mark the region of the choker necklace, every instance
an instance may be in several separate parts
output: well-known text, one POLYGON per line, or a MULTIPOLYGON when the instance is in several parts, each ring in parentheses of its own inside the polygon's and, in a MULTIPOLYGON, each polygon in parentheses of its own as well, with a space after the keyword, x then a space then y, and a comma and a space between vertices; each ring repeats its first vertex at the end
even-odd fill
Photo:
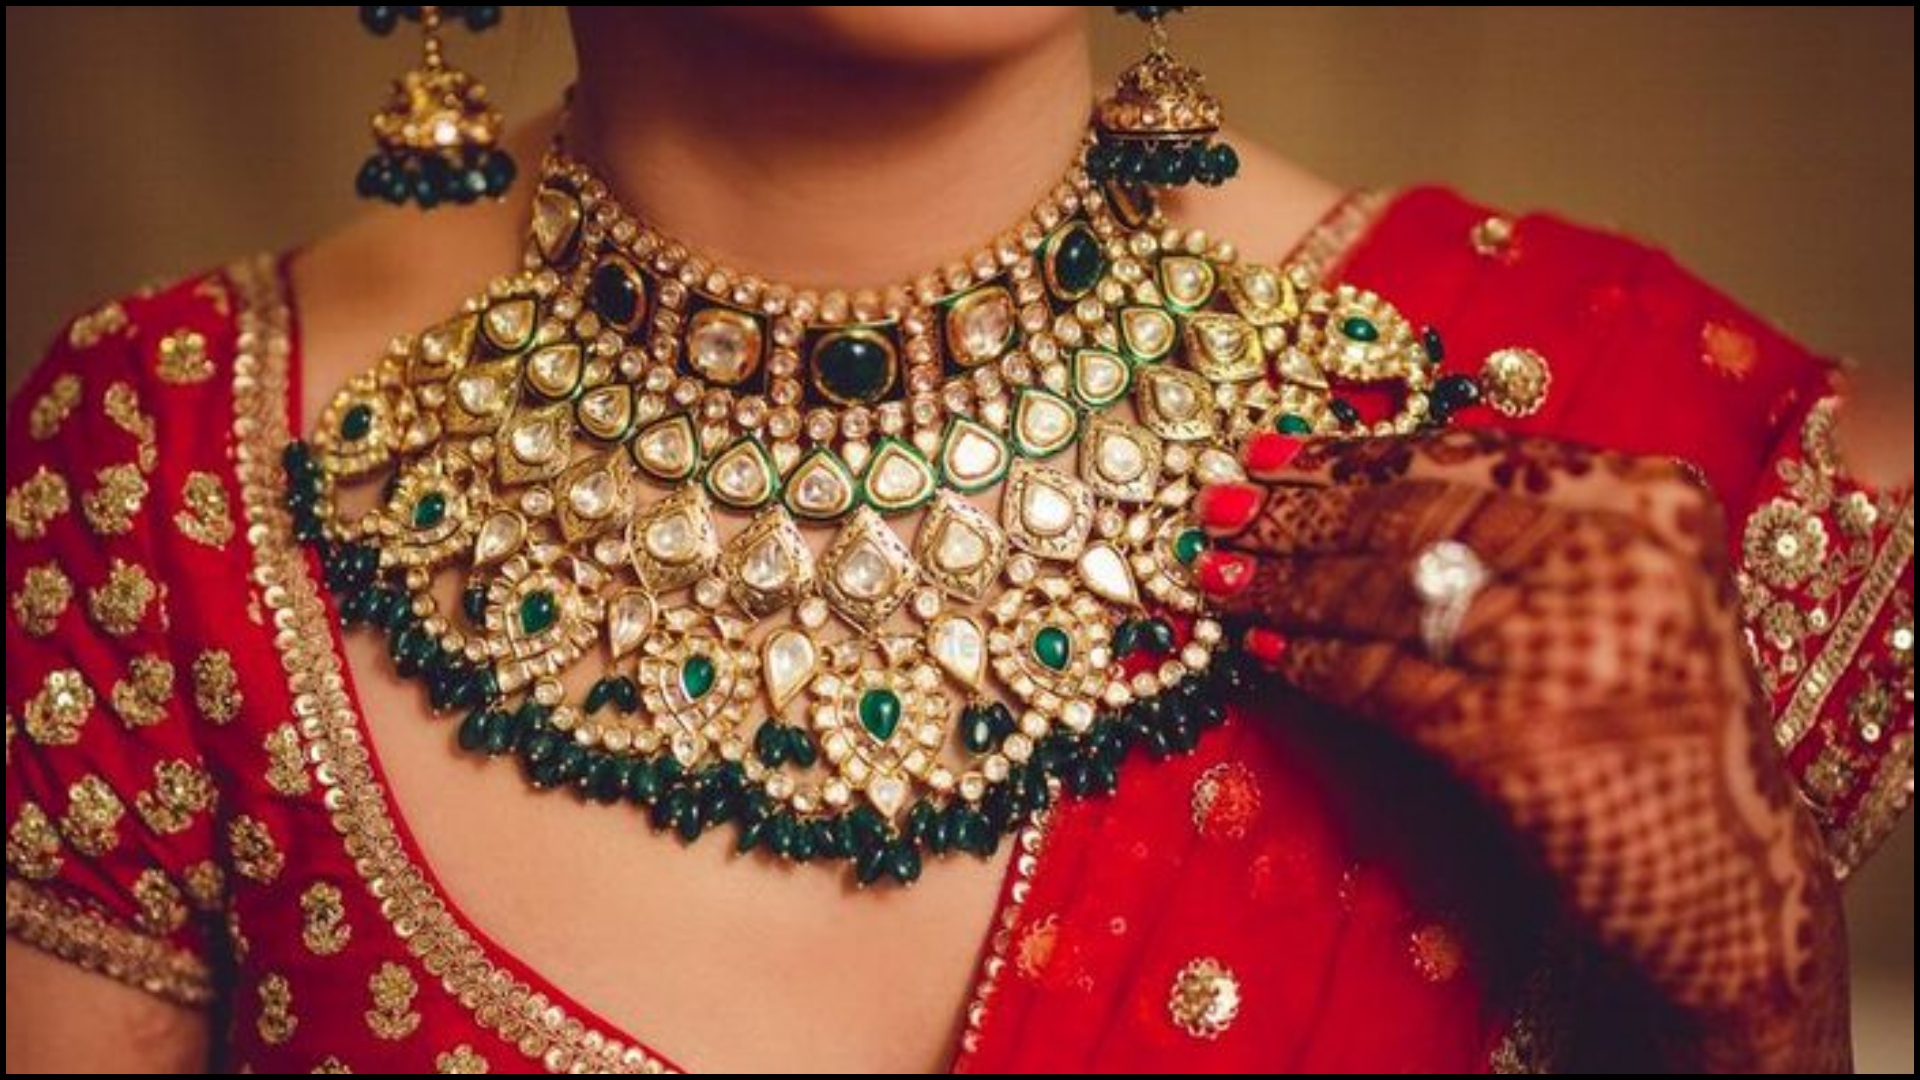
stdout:
POLYGON ((1058 792, 1109 793, 1131 747, 1161 756, 1190 750, 1252 674, 1196 591, 1188 568, 1207 543, 1187 511, 1199 485, 1243 477, 1235 451, 1256 430, 1349 437, 1414 432, 1479 399, 1473 378, 1439 375, 1440 343, 1368 291, 1320 285, 1313 243, 1286 269, 1240 263, 1230 248, 1164 225, 1139 189, 1091 182, 1079 161, 1019 225, 962 262, 894 288, 848 293, 787 288, 718 266, 632 217, 592 170, 555 148, 542 167, 523 268, 496 280, 445 323, 395 340, 379 363, 340 389, 310 440, 287 448, 288 502, 298 537, 315 548, 343 621, 381 629, 399 673, 424 679, 434 711, 458 713, 462 749, 517 759, 532 786, 641 807, 655 827, 692 839, 731 821, 738 846, 801 862, 847 863, 860 883, 918 878, 924 854, 986 854, 1058 792), (1345 397, 1356 386, 1392 402, 1371 421, 1345 397))

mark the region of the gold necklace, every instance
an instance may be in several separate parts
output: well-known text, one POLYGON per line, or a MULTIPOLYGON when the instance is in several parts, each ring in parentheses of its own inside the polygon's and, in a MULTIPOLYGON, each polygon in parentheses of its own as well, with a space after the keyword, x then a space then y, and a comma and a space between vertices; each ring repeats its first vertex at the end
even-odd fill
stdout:
POLYGON ((741 844, 800 861, 849 859, 860 881, 917 878, 923 852, 988 852, 1062 784, 1077 795, 1111 790, 1129 747, 1179 753, 1221 718, 1221 690, 1248 677, 1187 571, 1206 543, 1187 511, 1198 485, 1242 477, 1233 449, 1256 430, 1355 435, 1411 432, 1439 411, 1432 396, 1438 347, 1370 292, 1319 286, 1312 267, 1241 265, 1230 248, 1158 222, 1133 191, 1093 184, 1079 165, 1013 229, 952 267, 891 288, 850 293, 779 287, 716 265, 632 217, 589 168, 555 151, 543 166, 523 269, 495 281, 451 319, 394 345, 332 400, 310 442, 288 449, 289 499, 299 534, 317 546, 344 619, 383 628, 400 673, 425 677, 435 710, 463 709, 462 747, 519 758, 532 784, 636 805, 689 840, 732 820, 741 844), (1377 381, 1400 384, 1398 413, 1364 423, 1334 388, 1377 381), (339 496, 377 481, 377 505, 355 517, 339 496))

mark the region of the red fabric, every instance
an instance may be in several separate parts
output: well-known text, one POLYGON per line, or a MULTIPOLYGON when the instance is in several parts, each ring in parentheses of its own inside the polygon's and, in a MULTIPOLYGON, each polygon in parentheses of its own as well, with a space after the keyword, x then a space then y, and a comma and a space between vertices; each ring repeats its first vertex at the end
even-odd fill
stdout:
MULTIPOLYGON (((253 565, 235 460, 233 365, 238 297, 218 273, 123 303, 124 323, 62 341, 9 411, 9 525, 20 486, 43 468, 68 482, 70 508, 9 537, 7 587, 17 598, 29 568, 54 563, 72 580, 73 596, 48 633, 30 633, 18 599, 7 623, 9 881, 130 928, 142 925, 136 883, 147 871, 183 883, 204 860, 225 868, 228 888, 212 909, 152 935, 209 964, 234 1017, 221 1061, 262 1071, 302 1071, 337 1062, 359 1071, 426 1071, 463 1046, 500 1072, 538 1070, 542 1063, 499 1036, 412 957, 355 867, 316 783, 289 794, 268 784, 270 733, 293 717, 293 700, 253 565), (157 467, 129 532, 101 536, 82 508, 101 468, 139 460, 139 438, 105 413, 109 386, 126 383, 155 423, 157 467), (63 845, 51 875, 12 842, 33 807, 58 822, 86 776, 98 776, 125 803, 113 845, 96 857, 63 845), (135 807, 164 760, 207 769, 220 800, 176 832, 155 831, 135 807), (87 603, 116 558, 145 567, 163 591, 127 636, 105 633, 87 603), (71 744, 40 742, 24 723, 52 670, 76 670, 96 697, 71 744), (176 683, 159 720, 133 727, 114 714, 112 693, 137 655, 170 660, 176 683), (185 537, 177 524, 189 471, 214 474, 224 488, 236 532, 218 549, 185 537), (416 1025, 393 1039, 369 1030, 370 978, 390 963, 414 979, 416 1025), (231 722, 215 723, 195 700, 194 662, 208 648, 230 653, 245 702, 231 722), (318 883, 338 888, 351 938, 327 955, 304 943, 302 897, 318 883), (185 327, 204 334, 212 376, 186 385, 159 378, 161 338, 185 327), (242 875, 231 846, 235 820, 259 821, 284 861, 274 875, 242 875), (83 388, 70 416, 41 438, 32 414, 57 380, 72 375, 83 388), (270 1025, 271 978, 285 981, 294 1025, 270 1025)), ((1057 806, 1029 866, 1018 860, 1001 905, 1005 928, 984 952, 980 1002, 955 1064, 958 1070, 1482 1070, 1506 1028, 1551 910, 1476 807, 1433 766, 1371 730, 1280 691, 1230 705, 1230 720, 1185 759, 1128 762, 1118 796, 1057 806), (1174 1022, 1169 1002, 1183 967, 1211 957, 1238 981, 1239 1011, 1215 1038, 1195 1036, 1174 1022)), ((1491 348, 1527 344, 1550 358, 1554 387, 1543 412, 1513 426, 1643 452, 1677 455, 1699 466, 1735 514, 1743 514, 1806 410, 1827 389, 1828 367, 1643 246, 1544 217, 1522 219, 1506 256, 1476 254, 1467 235, 1485 212, 1439 190, 1402 195, 1352 254, 1345 274, 1446 333, 1449 370, 1471 370, 1491 348), (1724 325, 1753 346, 1740 379, 1701 361, 1702 325, 1724 325)), ((606 1037, 639 1043, 576 1004, 468 926, 488 959, 606 1037)), ((1910 732, 1910 694, 1894 723, 1910 732)), ((1478 408, 1464 422, 1507 422, 1478 408)))

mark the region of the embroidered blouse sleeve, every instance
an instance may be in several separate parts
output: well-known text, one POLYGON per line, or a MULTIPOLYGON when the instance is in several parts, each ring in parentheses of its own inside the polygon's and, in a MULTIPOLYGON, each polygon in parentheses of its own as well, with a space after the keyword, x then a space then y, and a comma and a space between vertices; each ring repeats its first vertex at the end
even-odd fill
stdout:
POLYGON ((1828 394, 1791 413, 1740 524, 1738 584, 1758 673, 1774 704, 1775 738, 1823 828, 1836 873, 1845 877, 1893 830, 1911 797, 1913 780, 1913 509, 1911 489, 1877 492, 1851 479, 1840 460, 1833 431, 1840 398, 1828 394))
POLYGON ((238 696, 231 665, 218 653, 185 654, 169 627, 169 604, 193 582, 174 580, 169 571, 181 546, 224 547, 234 532, 225 487, 218 474, 161 453, 167 422, 196 415, 191 397, 217 393, 209 335, 222 335, 216 278, 157 297, 110 303, 74 321, 10 407, 7 434, 7 545, 6 704, 7 926, 10 937, 179 1003, 201 1006, 212 997, 209 924, 226 897, 214 826, 216 786, 195 730, 230 718, 238 696))

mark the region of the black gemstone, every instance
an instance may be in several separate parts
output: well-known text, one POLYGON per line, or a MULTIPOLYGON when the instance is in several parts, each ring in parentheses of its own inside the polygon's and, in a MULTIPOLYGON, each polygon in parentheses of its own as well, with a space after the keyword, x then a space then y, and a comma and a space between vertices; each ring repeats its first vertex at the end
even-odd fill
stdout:
MULTIPOLYGON (((1063 299, 1078 299, 1094 287, 1105 268, 1105 258, 1097 238, 1085 223, 1075 222, 1056 238, 1049 257, 1047 276, 1055 294, 1063 299)), ((1141 170, 1148 168, 1142 159, 1141 170)))
POLYGON ((1480 400, 1480 387, 1470 376, 1456 374, 1444 377, 1437 381, 1430 395, 1432 403, 1447 414, 1475 404, 1480 400))
POLYGON ((879 334, 867 331, 842 331, 825 336, 814 348, 812 376, 815 390, 829 401, 840 404, 871 404, 882 400, 890 394, 897 381, 897 358, 892 344, 879 334))
POLYGON ((589 303, 593 310, 604 320, 622 330, 631 329, 639 318, 643 300, 642 287, 638 279, 629 268, 617 261, 600 265, 593 273, 589 289, 589 303))

